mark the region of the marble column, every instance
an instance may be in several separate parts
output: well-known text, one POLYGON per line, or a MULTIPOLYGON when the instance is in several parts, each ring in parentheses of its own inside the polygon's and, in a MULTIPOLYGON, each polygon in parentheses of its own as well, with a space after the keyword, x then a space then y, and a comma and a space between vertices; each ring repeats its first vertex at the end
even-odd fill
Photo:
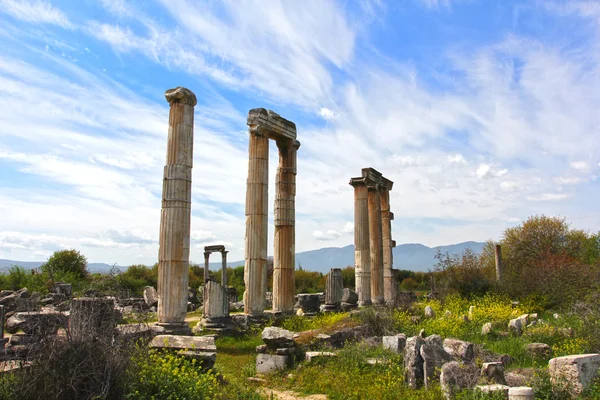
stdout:
POLYGON ((276 177, 275 214, 274 224, 275 228, 274 246, 273 297, 273 311, 292 312, 294 307, 295 283, 294 277, 295 269, 295 205, 296 183, 296 158, 299 141, 286 139, 276 142, 279 149, 279 164, 276 177))
POLYGON ((390 200, 389 189, 383 188, 380 193, 381 214, 382 224, 383 265, 384 287, 384 300, 387 305, 393 305, 394 303, 396 286, 393 271, 393 242, 391 232, 391 222, 393 219, 393 214, 390 210, 390 200))
POLYGON ((166 100, 170 103, 169 126, 166 164, 164 171, 159 246, 158 285, 158 325, 163 327, 167 332, 190 333, 190 329, 185 320, 187 309, 190 236, 191 198, 193 155, 193 141, 194 107, 197 102, 195 95, 186 88, 179 87, 165 92, 166 100))
POLYGON ((354 188, 354 234, 355 256, 355 288, 358 295, 358 306, 366 306, 371 304, 371 263, 370 248, 369 225, 368 189, 363 180, 354 178, 349 182, 354 188))
POLYGON ((343 291, 343 285, 342 270, 338 268, 333 268, 327 276, 325 296, 325 300, 324 311, 338 311, 340 308, 342 299, 343 291))
POLYGON ((228 251, 223 251, 221 252, 222 258, 222 277, 221 282, 224 288, 227 289, 228 285, 227 266, 227 255, 228 251))
POLYGON ((204 270, 204 282, 207 282, 210 276, 209 273, 209 258, 211 253, 209 252, 204 252, 204 263, 205 261, 204 270))
POLYGON ((496 280, 498 281, 502 281, 503 269, 502 254, 501 247, 499 244, 495 246, 495 260, 496 276, 496 280))
POLYGON ((373 304, 384 305, 384 291, 383 257, 382 234, 382 217, 381 212, 379 186, 368 188, 368 206, 369 228, 371 269, 371 297, 373 304))
POLYGON ((245 284, 244 301, 244 313, 252 315, 263 314, 265 307, 265 298, 267 282, 268 209, 268 164, 269 142, 268 137, 262 135, 250 127, 249 144, 249 161, 246 198, 246 207, 245 211, 246 219, 245 257, 244 280, 245 284))

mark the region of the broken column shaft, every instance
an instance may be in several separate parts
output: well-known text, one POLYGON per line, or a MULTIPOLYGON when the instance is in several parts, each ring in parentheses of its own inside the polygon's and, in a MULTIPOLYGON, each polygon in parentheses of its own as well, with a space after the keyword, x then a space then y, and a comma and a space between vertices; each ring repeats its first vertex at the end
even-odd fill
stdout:
POLYGON ((382 225, 382 217, 381 212, 379 186, 369 188, 368 193, 369 234, 370 241, 371 275, 371 299, 373 304, 384 305, 384 295, 383 291, 384 287, 383 260, 382 225))
POLYGON ((391 305, 395 304, 396 294, 396 284, 393 269, 393 248, 395 243, 392 239, 391 228, 391 222, 393 219, 393 214, 390 210, 390 197, 388 188, 383 188, 380 193, 381 212, 382 224, 382 237, 383 253, 384 299, 386 304, 391 305))
POLYGON ((164 171, 159 247, 158 286, 158 323, 168 331, 184 333, 190 331, 185 319, 187 309, 190 236, 191 198, 193 155, 193 139, 194 107, 197 102, 195 95, 186 88, 180 87, 166 91, 165 98, 170 104, 169 127, 166 164, 164 171))
POLYGON ((339 311, 340 309, 342 299, 343 291, 344 290, 343 285, 342 270, 338 268, 333 268, 327 276, 325 296, 325 300, 324 311, 339 311))

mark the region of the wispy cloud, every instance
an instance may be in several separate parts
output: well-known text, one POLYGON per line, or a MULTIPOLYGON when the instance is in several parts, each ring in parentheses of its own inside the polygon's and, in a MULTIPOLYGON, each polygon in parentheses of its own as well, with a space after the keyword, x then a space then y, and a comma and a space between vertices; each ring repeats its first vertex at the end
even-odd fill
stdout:
POLYGON ((49 1, 41 0, 0 0, 0 11, 20 20, 33 23, 44 23, 58 25, 64 28, 70 28, 73 26, 65 13, 58 8, 52 5, 49 1))

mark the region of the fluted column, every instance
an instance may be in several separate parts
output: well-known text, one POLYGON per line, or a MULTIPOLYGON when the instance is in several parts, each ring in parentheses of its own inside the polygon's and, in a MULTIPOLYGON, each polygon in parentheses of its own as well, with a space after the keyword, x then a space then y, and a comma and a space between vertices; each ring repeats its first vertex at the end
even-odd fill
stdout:
POLYGON ((190 233, 191 198, 193 155, 193 139, 194 107, 197 102, 195 95, 186 88, 179 87, 165 92, 166 100, 170 103, 169 126, 166 164, 164 171, 159 247, 158 286, 158 324, 163 326, 168 330, 178 331, 182 333, 189 331, 189 326, 184 322, 187 310, 190 233))
POLYGON ((274 258, 273 285, 273 311, 292 312, 294 307, 295 283, 294 277, 295 269, 295 205, 296 183, 296 159, 299 142, 294 140, 281 140, 277 142, 279 150, 279 164, 276 177, 275 216, 274 258))
POLYGON ((358 295, 358 302, 359 306, 371 305, 371 267, 369 227, 368 188, 364 182, 352 179, 350 183, 354 188, 355 209, 354 210, 354 233, 355 255, 355 288, 358 295))
POLYGON ((379 187, 370 187, 368 191, 368 205, 369 227, 371 270, 371 297, 373 304, 384 304, 384 292, 383 257, 382 234, 382 220, 379 187))
POLYGON ((204 263, 205 261, 204 270, 204 282, 207 282, 210 276, 209 273, 209 262, 210 252, 204 252, 204 263))
POLYGON ((228 286, 227 267, 227 255, 228 251, 223 251, 221 252, 222 258, 222 277, 221 281, 223 286, 224 286, 226 290, 228 286))
POLYGON ((342 299, 343 291, 343 285, 342 270, 338 268, 333 268, 327 276, 325 296, 325 300, 324 311, 336 311, 340 309, 342 299))
POLYGON ((496 280, 500 282, 502 280, 503 272, 503 264, 502 257, 501 244, 500 246, 499 244, 495 246, 495 260, 496 276, 496 280))
POLYGON ((382 234, 383 256, 384 295, 385 304, 393 305, 395 298, 395 292, 396 288, 393 271, 393 244, 391 232, 391 222, 393 219, 393 215, 390 210, 390 202, 389 189, 383 188, 380 193, 381 214, 382 222, 382 234))
POLYGON ((246 198, 246 211, 245 261, 244 276, 245 285, 244 302, 244 312, 251 315, 262 314, 265 308, 265 299, 267 280, 268 206, 268 161, 269 139, 250 129, 249 142, 249 161, 246 198))

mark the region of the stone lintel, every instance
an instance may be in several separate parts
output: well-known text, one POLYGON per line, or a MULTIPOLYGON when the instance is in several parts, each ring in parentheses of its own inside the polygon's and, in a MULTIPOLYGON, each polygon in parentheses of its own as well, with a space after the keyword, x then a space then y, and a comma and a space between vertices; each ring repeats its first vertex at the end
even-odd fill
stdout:
POLYGON ((267 137, 275 140, 288 139, 296 141, 296 125, 292 122, 285 119, 273 111, 262 108, 256 108, 249 111, 247 120, 247 124, 250 128, 250 132, 256 134, 267 137))
POLYGON ((225 246, 223 245, 212 245, 208 246, 205 246, 204 248, 205 254, 207 253, 209 254, 213 252, 225 252, 225 246))
POLYGON ((165 97, 167 101, 171 104, 176 103, 181 103, 188 104, 194 107, 197 103, 197 100, 195 94, 187 88, 181 87, 175 87, 177 88, 167 90, 165 93, 165 97))
POLYGON ((364 168, 361 170, 363 178, 366 178, 368 182, 373 182, 372 185, 378 185, 388 190, 392 190, 393 185, 392 181, 386 178, 378 171, 373 168, 364 168))

